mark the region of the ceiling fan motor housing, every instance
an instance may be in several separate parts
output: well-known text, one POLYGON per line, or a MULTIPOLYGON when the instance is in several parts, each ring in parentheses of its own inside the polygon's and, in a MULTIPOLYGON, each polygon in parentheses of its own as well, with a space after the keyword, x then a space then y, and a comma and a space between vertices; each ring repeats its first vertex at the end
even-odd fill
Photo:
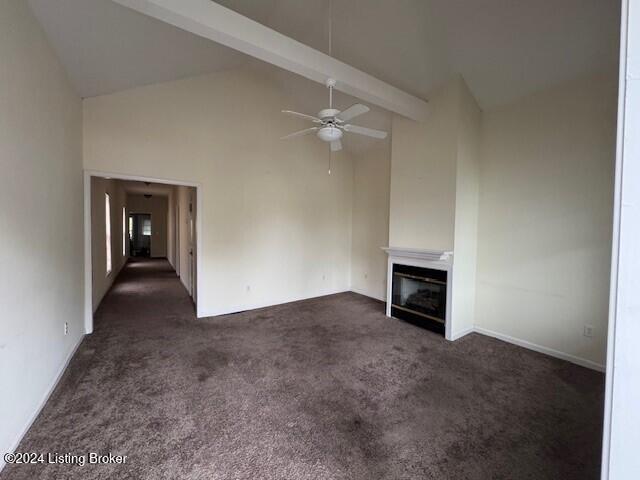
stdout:
POLYGON ((340 110, 330 108, 328 109, 324 109, 319 112, 318 115, 319 118, 324 120, 327 119, 332 119, 337 116, 340 112, 340 110))

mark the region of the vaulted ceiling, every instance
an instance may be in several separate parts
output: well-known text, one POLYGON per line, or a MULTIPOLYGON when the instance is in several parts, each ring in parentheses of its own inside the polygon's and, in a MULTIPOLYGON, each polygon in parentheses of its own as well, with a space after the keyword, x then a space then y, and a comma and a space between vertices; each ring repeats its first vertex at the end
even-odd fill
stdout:
POLYGON ((28 0, 30 7, 41 24, 67 71, 80 97, 90 97, 105 94, 140 86, 238 67, 246 61, 246 57, 232 50, 121 6, 109 0, 28 0))
MULTIPOLYGON (((457 73, 462 74, 482 107, 489 108, 508 102, 522 95, 599 68, 614 67, 617 61, 619 10, 619 0, 332 0, 333 56, 408 92, 427 99, 432 89, 457 73)), ((139 86, 238 67, 253 60, 240 53, 127 9, 108 0, 27 0, 53 44, 81 96, 88 97, 139 86)), ((328 51, 329 0, 218 0, 221 4, 318 50, 328 51)))
MULTIPOLYGON (((419 97, 427 98, 434 87, 445 81, 454 73, 461 73, 482 107, 489 108, 589 71, 615 65, 618 56, 619 0, 332 0, 333 36, 333 56, 419 97)), ((328 36, 329 0, 219 0, 217 2, 316 49, 328 51, 328 36)))

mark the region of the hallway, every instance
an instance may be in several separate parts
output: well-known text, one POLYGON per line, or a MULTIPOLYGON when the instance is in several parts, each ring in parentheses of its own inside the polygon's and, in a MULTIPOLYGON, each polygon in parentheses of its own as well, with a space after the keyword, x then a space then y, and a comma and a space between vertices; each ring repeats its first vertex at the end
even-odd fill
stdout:
MULTIPOLYGON (((85 337, 54 393, 16 451, 87 454, 92 451, 128 455, 126 470, 133 478, 165 478, 156 470, 161 454, 147 444, 174 444, 177 438, 163 438, 168 424, 180 425, 189 406, 179 384, 185 366, 175 361, 181 340, 188 340, 184 334, 178 334, 186 324, 193 326, 195 315, 192 301, 170 264, 165 259, 131 259, 122 270, 96 312, 94 322, 94 333, 85 337), (132 460, 131 452, 142 449, 149 454, 148 458, 132 460)), ((122 465, 75 466, 61 465, 8 465, 0 475, 0 479, 61 478, 116 478, 121 476, 122 465)))
POLYGON ((384 316, 383 303, 350 292, 220 317, 196 320, 191 299, 166 260, 138 260, 127 264, 96 313, 95 332, 84 340, 53 395, 16 452, 127 455, 126 464, 76 465, 44 464, 7 466, 0 479, 96 479, 119 478, 152 479, 479 479, 496 478, 545 479, 594 479, 598 478, 603 376, 596 372, 475 334, 453 344, 434 334, 384 316))
POLYGON ((173 320, 180 318, 187 320, 195 320, 194 303, 185 289, 175 271, 165 259, 131 258, 126 265, 96 312, 94 322, 95 333, 99 333, 103 328, 130 328, 134 331, 143 334, 158 324, 164 325, 167 320, 173 320))

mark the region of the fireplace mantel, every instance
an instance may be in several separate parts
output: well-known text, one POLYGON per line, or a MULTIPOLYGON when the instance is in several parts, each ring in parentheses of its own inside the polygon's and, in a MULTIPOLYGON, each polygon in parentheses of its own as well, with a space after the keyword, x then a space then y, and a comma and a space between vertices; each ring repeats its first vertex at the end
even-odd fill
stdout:
POLYGON ((416 249, 388 246, 390 247, 381 247, 389 256, 406 258, 410 258, 429 261, 435 261, 452 263, 453 251, 434 250, 426 249, 416 249))

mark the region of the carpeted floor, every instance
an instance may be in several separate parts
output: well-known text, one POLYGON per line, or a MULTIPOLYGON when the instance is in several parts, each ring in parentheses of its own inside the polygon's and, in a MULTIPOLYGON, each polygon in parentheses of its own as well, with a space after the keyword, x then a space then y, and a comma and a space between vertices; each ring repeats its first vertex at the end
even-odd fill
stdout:
POLYGON ((384 316, 383 304, 356 294, 346 293, 205 320, 195 320, 192 303, 166 261, 154 260, 128 264, 97 312, 95 333, 85 339, 57 389, 17 451, 83 454, 94 452, 128 455, 125 465, 7 465, 0 479, 361 479, 555 479, 598 479, 604 378, 601 374, 473 333, 452 344, 435 334, 384 316))

